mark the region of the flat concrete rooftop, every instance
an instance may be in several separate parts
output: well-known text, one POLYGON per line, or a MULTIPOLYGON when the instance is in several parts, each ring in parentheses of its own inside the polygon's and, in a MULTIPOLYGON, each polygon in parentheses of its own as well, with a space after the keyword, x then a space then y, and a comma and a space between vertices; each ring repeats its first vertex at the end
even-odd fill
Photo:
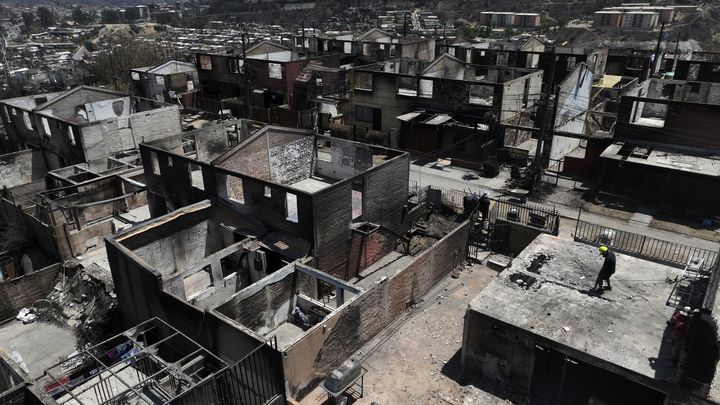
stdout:
POLYGON ((637 164, 696 174, 699 174, 716 177, 720 177, 720 156, 698 156, 690 154, 682 150, 673 148, 672 146, 666 146, 662 148, 640 147, 648 152, 646 156, 642 157, 638 155, 622 156, 621 151, 625 145, 624 143, 616 143, 607 147, 600 157, 620 161, 626 161, 637 164))
POLYGON ((603 260, 595 247, 577 243, 542 234, 537 238, 492 282, 470 303, 469 310, 519 328, 526 333, 555 342, 572 354, 586 361, 597 359, 652 379, 664 380, 674 375, 674 369, 670 369, 667 361, 670 354, 670 345, 663 342, 667 327, 666 322, 676 310, 666 304, 674 285, 665 281, 680 276, 682 270, 617 253, 617 271, 611 279, 613 290, 598 296, 589 294, 603 260))

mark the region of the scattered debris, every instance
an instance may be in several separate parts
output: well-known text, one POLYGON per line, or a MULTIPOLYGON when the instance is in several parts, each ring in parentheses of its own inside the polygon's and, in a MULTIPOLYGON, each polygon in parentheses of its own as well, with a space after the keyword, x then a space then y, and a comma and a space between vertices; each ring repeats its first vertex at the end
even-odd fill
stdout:
POLYGON ((32 309, 26 308, 22 308, 16 317, 16 319, 21 321, 24 323, 22 324, 27 324, 35 322, 37 318, 37 315, 33 313, 32 309))

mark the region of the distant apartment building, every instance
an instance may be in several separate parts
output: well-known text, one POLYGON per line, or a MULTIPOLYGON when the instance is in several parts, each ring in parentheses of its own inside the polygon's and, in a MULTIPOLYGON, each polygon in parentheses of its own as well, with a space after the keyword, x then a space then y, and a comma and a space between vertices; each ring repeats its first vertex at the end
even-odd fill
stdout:
POLYGON ((653 6, 648 3, 625 3, 620 6, 607 7, 594 13, 593 23, 596 28, 615 29, 619 28, 630 29, 654 29, 659 25, 673 23, 679 15, 690 13, 696 10, 697 6, 653 6))
POLYGON ((540 15, 536 13, 495 12, 486 11, 488 12, 481 12, 479 22, 482 25, 500 27, 521 27, 530 28, 540 26, 540 15))
POLYGON ((658 24, 659 16, 657 12, 649 11, 632 11, 625 13, 623 17, 622 28, 628 29, 645 30, 653 30, 658 24))
POLYGON ((597 28, 621 28, 623 24, 623 12, 615 10, 602 10, 594 13, 593 22, 593 26, 597 28))

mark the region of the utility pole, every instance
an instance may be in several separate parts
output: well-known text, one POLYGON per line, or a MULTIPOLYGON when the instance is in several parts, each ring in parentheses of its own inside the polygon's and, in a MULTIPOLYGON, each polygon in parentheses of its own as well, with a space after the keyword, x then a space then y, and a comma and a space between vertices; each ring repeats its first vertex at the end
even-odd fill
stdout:
POLYGON ((676 68, 676 66, 677 62, 679 58, 678 57, 679 45, 680 37, 680 33, 678 30, 676 42, 676 46, 674 51, 673 70, 672 68, 673 76, 676 68))
POLYGON ((302 20, 301 23, 301 27, 302 31, 301 38, 302 42, 301 45, 304 52, 305 48, 305 31, 304 20, 302 20))
MULTIPOLYGON (((550 110, 550 99, 554 91, 554 79, 556 66, 558 62, 556 48, 553 44, 553 62, 551 68, 549 80, 547 82, 544 94, 542 118, 533 163, 531 167, 531 185, 541 180, 544 167, 544 156, 546 147, 545 143, 551 139, 555 128, 550 128, 548 134, 548 124, 554 121, 548 117, 550 110)), ((555 114, 555 109, 552 110, 553 114, 555 114)))
POLYGON ((651 74, 657 73, 656 72, 659 66, 659 61, 660 55, 659 57, 661 43, 664 32, 665 23, 663 22, 661 26, 661 28, 656 45, 654 53, 654 57, 653 68, 651 74))
POLYGON ((403 37, 406 37, 407 35, 407 13, 405 13, 403 17, 403 37))

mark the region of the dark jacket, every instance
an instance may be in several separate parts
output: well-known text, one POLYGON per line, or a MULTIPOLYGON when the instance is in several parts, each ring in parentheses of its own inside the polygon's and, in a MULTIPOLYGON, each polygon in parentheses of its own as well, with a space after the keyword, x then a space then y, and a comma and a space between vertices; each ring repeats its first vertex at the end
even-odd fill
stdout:
POLYGON ((607 251, 605 255, 604 254, 605 259, 602 267, 601 270, 602 273, 610 274, 614 274, 616 269, 616 255, 611 251, 607 251))

